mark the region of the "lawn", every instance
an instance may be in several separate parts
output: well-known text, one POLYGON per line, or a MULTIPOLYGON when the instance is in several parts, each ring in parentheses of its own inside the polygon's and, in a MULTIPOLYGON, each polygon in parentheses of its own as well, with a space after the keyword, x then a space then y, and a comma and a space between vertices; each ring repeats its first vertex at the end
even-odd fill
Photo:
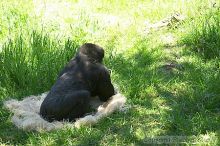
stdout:
POLYGON ((156 138, 178 136, 187 137, 179 144, 188 145, 220 145, 220 15, 220 4, 218 0, 195 0, 191 1, 177 0, 97 0, 93 1, 85 0, 19 0, 0 0, 0 144, 5 145, 147 145, 149 138, 156 138), (104 64, 112 70, 111 77, 114 83, 127 98, 127 104, 129 108, 125 113, 117 112, 102 120, 94 126, 86 126, 79 129, 73 128, 66 128, 49 132, 24 131, 15 127, 11 121, 12 114, 3 105, 4 101, 10 98, 21 99, 26 96, 39 94, 49 90, 55 81, 58 73, 73 56, 79 46, 86 42, 95 43, 105 48, 105 55, 104 64), (156 28, 149 28, 150 24, 155 24, 178 13, 185 17, 183 21, 170 21, 167 26, 156 28))

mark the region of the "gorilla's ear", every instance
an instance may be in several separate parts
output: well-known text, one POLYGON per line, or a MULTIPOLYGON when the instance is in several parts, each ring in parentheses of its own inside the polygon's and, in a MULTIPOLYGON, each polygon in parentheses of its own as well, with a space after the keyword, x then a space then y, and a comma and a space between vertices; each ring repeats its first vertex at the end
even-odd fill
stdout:
POLYGON ((86 56, 94 61, 97 61, 101 63, 104 57, 104 49, 101 47, 95 44, 90 43, 86 43, 82 45, 79 49, 79 54, 81 54, 86 55, 86 56))

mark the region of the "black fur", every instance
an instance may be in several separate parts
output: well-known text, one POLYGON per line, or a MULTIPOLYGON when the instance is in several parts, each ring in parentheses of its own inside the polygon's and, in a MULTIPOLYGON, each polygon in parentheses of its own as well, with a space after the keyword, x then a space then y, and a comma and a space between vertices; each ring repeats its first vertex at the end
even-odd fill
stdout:
POLYGON ((76 55, 66 66, 60 73, 56 82, 51 89, 49 93, 44 100, 40 108, 40 113, 43 118, 49 121, 58 120, 69 120, 71 121, 82 116, 88 112, 89 106, 89 98, 92 96, 99 96, 101 101, 107 101, 114 93, 114 88, 111 82, 110 75, 108 71, 102 63, 104 56, 104 50, 100 46, 90 43, 86 43, 80 47, 76 55))

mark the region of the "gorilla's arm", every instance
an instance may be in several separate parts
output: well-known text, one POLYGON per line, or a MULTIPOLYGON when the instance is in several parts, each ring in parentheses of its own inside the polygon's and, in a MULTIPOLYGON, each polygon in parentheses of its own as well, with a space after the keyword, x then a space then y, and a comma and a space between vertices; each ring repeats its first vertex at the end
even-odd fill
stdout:
POLYGON ((63 70, 59 73, 58 78, 60 77, 65 73, 69 71, 73 70, 73 67, 76 66, 76 60, 75 59, 71 59, 69 63, 65 66, 63 70))
POLYGON ((105 102, 106 101, 112 96, 116 93, 114 93, 114 88, 111 82, 110 75, 108 71, 106 70, 108 69, 105 69, 101 72, 100 79, 98 87, 98 95, 100 99, 100 100, 105 102))

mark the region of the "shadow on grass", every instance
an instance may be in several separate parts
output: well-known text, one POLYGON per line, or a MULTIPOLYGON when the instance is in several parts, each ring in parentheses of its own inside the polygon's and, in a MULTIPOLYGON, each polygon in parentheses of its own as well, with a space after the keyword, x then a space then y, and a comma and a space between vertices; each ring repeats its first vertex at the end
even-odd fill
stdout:
POLYGON ((218 84, 220 83, 219 72, 215 72, 215 68, 207 67, 203 64, 197 63, 190 63, 186 62, 183 63, 185 70, 184 76, 177 80, 180 84, 175 85, 176 94, 173 94, 173 98, 169 99, 172 104, 169 106, 172 108, 172 112, 168 113, 164 118, 166 118, 168 131, 167 134, 174 134, 193 135, 206 134, 210 132, 214 132, 220 128, 218 123, 220 122, 219 112, 220 106, 219 107, 220 99, 220 92, 218 84))
POLYGON ((5 110, 7 109, 2 108, 2 103, 0 103, 1 108, 0 109, 0 127, 1 130, 0 135, 0 143, 11 145, 21 144, 21 145, 25 144, 27 140, 29 137, 30 132, 26 132, 16 128, 14 125, 13 126, 9 117, 10 114, 5 110))
MULTIPOLYGON (((219 109, 218 98, 220 89, 218 87, 220 74, 217 72, 213 75, 214 68, 209 72, 210 68, 205 68, 201 65, 187 62, 183 63, 184 68, 183 73, 174 73, 171 75, 164 74, 160 69, 161 53, 157 48, 151 49, 148 48, 148 40, 140 40, 123 54, 112 54, 113 50, 108 51, 105 60, 106 65, 112 70, 112 77, 115 83, 120 87, 120 91, 126 96, 131 107, 126 113, 116 113, 102 120, 91 128, 71 129, 67 129, 44 133, 27 132, 20 130, 13 126, 10 121, 10 115, 5 109, 1 108, 1 122, 0 126, 1 130, 1 141, 10 144, 37 144, 47 142, 47 139, 52 139, 53 144, 62 145, 69 145, 73 144, 82 145, 98 145, 129 144, 133 143, 140 144, 144 144, 143 139, 149 136, 164 135, 195 135, 204 134, 207 132, 215 132, 219 129, 218 124, 220 121, 217 110, 219 109)), ((1 67, 4 69, 0 71, 2 81, 1 86, 8 89, 8 95, 15 95, 19 97, 43 92, 49 89, 56 78, 58 72, 63 66, 73 55, 78 45, 72 41, 68 40, 62 45, 57 44, 47 36, 43 37, 36 34, 32 35, 36 38, 29 43, 32 45, 23 44, 21 39, 7 43, 1 55, 1 67)))
POLYGON ((127 96, 130 101, 135 104, 146 105, 150 105, 149 99, 148 99, 147 95, 147 91, 148 87, 153 86, 163 80, 163 78, 162 78, 156 74, 156 68, 155 63, 159 61, 160 52, 157 51, 157 49, 153 50, 148 49, 148 40, 139 40, 141 41, 135 43, 134 46, 127 50, 126 49, 126 53, 113 56, 107 56, 106 61, 107 66, 113 71, 113 79, 120 87, 121 92, 127 96), (133 52, 131 51, 136 50, 133 52))
MULTIPOLYGON (((184 42, 190 49, 189 49, 182 54, 185 60, 181 65, 185 68, 184 69, 181 74, 173 77, 175 82, 168 83, 168 89, 164 88, 157 88, 159 93, 166 93, 167 89, 167 95, 171 98, 166 98, 166 100, 169 104, 171 110, 162 115, 162 120, 165 125, 166 132, 161 135, 172 135, 197 136, 197 138, 202 135, 207 135, 212 137, 205 142, 213 143, 219 145, 219 134, 220 126, 219 128, 220 116, 219 117, 220 109, 220 90, 219 86, 220 80, 219 64, 220 44, 219 45, 220 39, 219 35, 220 29, 219 24, 219 11, 217 15, 211 16, 204 22, 200 22, 203 26, 194 29, 192 33, 187 35, 184 42), (215 139, 217 139, 217 143, 215 143, 215 139)), ((199 140, 202 144, 205 140, 205 137, 204 139, 199 140)), ((167 79, 170 80, 171 78, 167 79)))
POLYGON ((184 44, 191 48, 187 50, 183 54, 186 59, 181 65, 185 67, 182 75, 175 77, 176 84, 171 84, 171 94, 173 97, 167 100, 171 103, 170 106, 172 110, 163 115, 163 119, 165 123, 167 131, 166 134, 169 135, 185 135, 190 136, 195 135, 195 136, 208 134, 215 133, 219 143, 219 135, 218 131, 220 130, 219 124, 220 120, 219 112, 220 114, 220 90, 219 86, 220 80, 219 64, 220 50, 220 43, 219 11, 212 11, 200 20, 197 21, 202 25, 194 26, 193 31, 184 38, 184 44))

